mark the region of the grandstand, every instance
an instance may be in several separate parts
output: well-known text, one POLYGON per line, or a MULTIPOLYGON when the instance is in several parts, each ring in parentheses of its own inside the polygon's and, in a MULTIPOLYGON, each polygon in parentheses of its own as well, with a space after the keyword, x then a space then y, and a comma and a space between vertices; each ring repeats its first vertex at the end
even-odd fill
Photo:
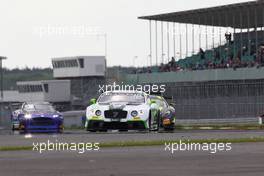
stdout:
POLYGON ((264 112, 264 69, 262 68, 264 61, 263 49, 264 39, 264 1, 252 1, 248 2, 193 10, 139 17, 139 19, 149 20, 150 42, 149 53, 150 65, 148 71, 139 71, 140 74, 127 74, 122 79, 123 82, 131 84, 166 84, 167 88, 165 95, 167 97, 171 97, 176 105, 177 118, 182 119, 211 119, 234 118, 255 118, 264 112), (167 25, 166 38, 164 29, 167 25), (186 31, 182 30, 184 25, 186 31))
POLYGON ((169 58, 178 58, 178 62, 177 60, 174 65, 180 68, 176 70, 195 69, 227 68, 232 67, 252 67, 257 65, 261 65, 264 63, 262 47, 264 36, 263 27, 264 20, 263 1, 251 1, 249 2, 201 9, 178 12, 148 16, 139 17, 139 19, 149 20, 150 42, 150 63, 153 63, 153 53, 155 53, 156 65, 157 67, 159 63, 159 52, 164 65, 164 55, 167 55, 167 64, 171 59, 169 58), (167 46, 164 45, 164 23, 168 24, 166 32, 167 38, 167 46), (155 33, 155 42, 153 43, 153 30, 155 33), (164 48, 167 47, 167 54, 164 53, 164 48), (155 45, 155 51, 151 50, 153 49, 153 44, 155 45), (157 29, 160 24, 161 30, 157 29), (155 23, 154 28, 153 27, 153 22, 155 23), (185 49, 185 53, 183 53, 183 49, 185 49))

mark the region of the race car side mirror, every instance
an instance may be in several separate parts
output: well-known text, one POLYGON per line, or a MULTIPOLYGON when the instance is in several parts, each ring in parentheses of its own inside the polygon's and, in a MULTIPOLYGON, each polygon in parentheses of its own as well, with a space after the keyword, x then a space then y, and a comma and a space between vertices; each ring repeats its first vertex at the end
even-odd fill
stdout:
POLYGON ((91 105, 96 104, 96 98, 95 100, 94 98, 90 100, 90 103, 91 105))

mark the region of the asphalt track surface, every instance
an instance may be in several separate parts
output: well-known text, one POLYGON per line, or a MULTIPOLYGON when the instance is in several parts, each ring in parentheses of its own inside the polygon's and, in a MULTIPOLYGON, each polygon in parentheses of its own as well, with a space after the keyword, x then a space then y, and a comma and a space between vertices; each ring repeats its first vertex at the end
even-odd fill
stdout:
POLYGON ((203 151, 191 151, 179 152, 172 154, 164 150, 164 146, 156 147, 143 147, 121 148, 106 148, 96 152, 95 151, 82 154, 78 154, 75 152, 49 152, 41 154, 33 151, 24 151, 0 152, 0 175, 7 176, 88 176, 163 176, 247 176, 263 176, 264 170, 264 143, 243 143, 241 144, 234 144, 232 151, 226 152, 219 152, 215 154, 211 154, 203 151))
MULTIPOLYGON (((242 143, 238 144, 232 144, 232 151, 220 151, 215 154, 205 151, 177 151, 173 154, 169 151, 165 151, 165 146, 112 148, 102 148, 98 151, 87 151, 81 155, 75 151, 45 151, 41 154, 37 151, 0 151, 0 176, 76 176, 124 176, 136 176, 140 175, 145 176, 176 176, 239 176, 263 176, 264 172, 264 143, 242 143)), ((242 131, 244 130, 201 130, 196 130, 176 131, 173 133, 137 133, 133 132, 123 133, 114 132, 104 133, 90 133, 81 131, 67 131, 63 134, 32 134, 24 135, 14 134, 9 131, 0 131, 0 147, 7 146, 32 146, 32 143, 52 141, 81 143, 98 142, 139 141, 168 140, 166 141, 185 139, 233 139, 259 137, 264 137, 264 131, 260 130, 242 131)))
POLYGON ((9 131, 2 131, 2 135, 0 132, 0 147, 9 146, 31 146, 35 142, 46 142, 49 140, 55 142, 56 140, 59 142, 74 142, 78 143, 82 142, 86 143, 90 142, 94 143, 95 142, 104 143, 126 141, 145 141, 164 140, 169 141, 176 140, 208 139, 236 139, 243 138, 264 137, 264 130, 248 130, 250 131, 242 130, 197 130, 175 131, 172 133, 158 133, 154 132, 148 133, 140 133, 134 132, 120 133, 116 132, 100 133, 91 133, 84 131, 80 130, 78 131, 67 131, 63 134, 30 134, 24 135, 14 134, 9 131))

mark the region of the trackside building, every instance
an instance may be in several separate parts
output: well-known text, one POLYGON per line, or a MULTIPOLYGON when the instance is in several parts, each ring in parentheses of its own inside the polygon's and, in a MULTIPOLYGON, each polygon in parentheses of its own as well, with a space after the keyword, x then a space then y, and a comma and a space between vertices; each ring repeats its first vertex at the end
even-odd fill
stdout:
POLYGON ((53 73, 53 77, 58 80, 70 80, 71 100, 71 104, 74 109, 82 109, 88 105, 89 99, 98 97, 98 89, 99 85, 103 85, 105 83, 106 67, 106 60, 105 56, 76 56, 74 57, 68 57, 54 58, 52 59, 53 73))

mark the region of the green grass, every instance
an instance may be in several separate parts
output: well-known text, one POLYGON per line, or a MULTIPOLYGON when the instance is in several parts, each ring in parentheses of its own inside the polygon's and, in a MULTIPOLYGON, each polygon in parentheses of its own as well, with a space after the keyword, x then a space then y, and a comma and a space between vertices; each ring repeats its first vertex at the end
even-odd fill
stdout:
MULTIPOLYGON (((206 128, 208 127, 213 129, 211 130, 223 130, 223 128, 226 128, 232 130, 264 130, 264 125, 246 124, 210 124, 206 125, 176 125, 175 128, 177 130, 189 130, 187 129, 194 130, 203 130, 200 128, 206 128)), ((84 130, 86 129, 82 126, 78 126, 74 125, 70 127, 65 127, 65 130, 84 130)))
POLYGON ((0 151, 22 151, 31 150, 34 148, 31 146, 6 146, 4 147, 0 147, 0 151))
POLYGON ((197 130, 201 130, 201 128, 208 127, 213 129, 214 130, 223 130, 221 129, 225 128, 233 130, 264 130, 264 125, 245 124, 229 124, 223 125, 225 124, 216 125, 218 124, 214 125, 209 124, 207 125, 176 125, 175 128, 177 130, 183 130, 190 129, 197 130))
MULTIPOLYGON (((130 141, 116 142, 112 142, 100 143, 100 148, 107 148, 118 147, 116 148, 123 147, 130 147, 157 146, 161 146, 165 144, 166 143, 180 143, 180 140, 173 140, 169 141, 163 140, 156 140, 152 141, 130 141)), ((248 138, 228 139, 208 139, 188 140, 181 140, 181 142, 188 143, 201 143, 199 144, 206 143, 251 143, 264 142, 264 137, 262 138, 248 138)), ((32 150, 33 147, 31 146, 7 146, 5 147, 0 147, 0 151, 28 151, 32 150)))

